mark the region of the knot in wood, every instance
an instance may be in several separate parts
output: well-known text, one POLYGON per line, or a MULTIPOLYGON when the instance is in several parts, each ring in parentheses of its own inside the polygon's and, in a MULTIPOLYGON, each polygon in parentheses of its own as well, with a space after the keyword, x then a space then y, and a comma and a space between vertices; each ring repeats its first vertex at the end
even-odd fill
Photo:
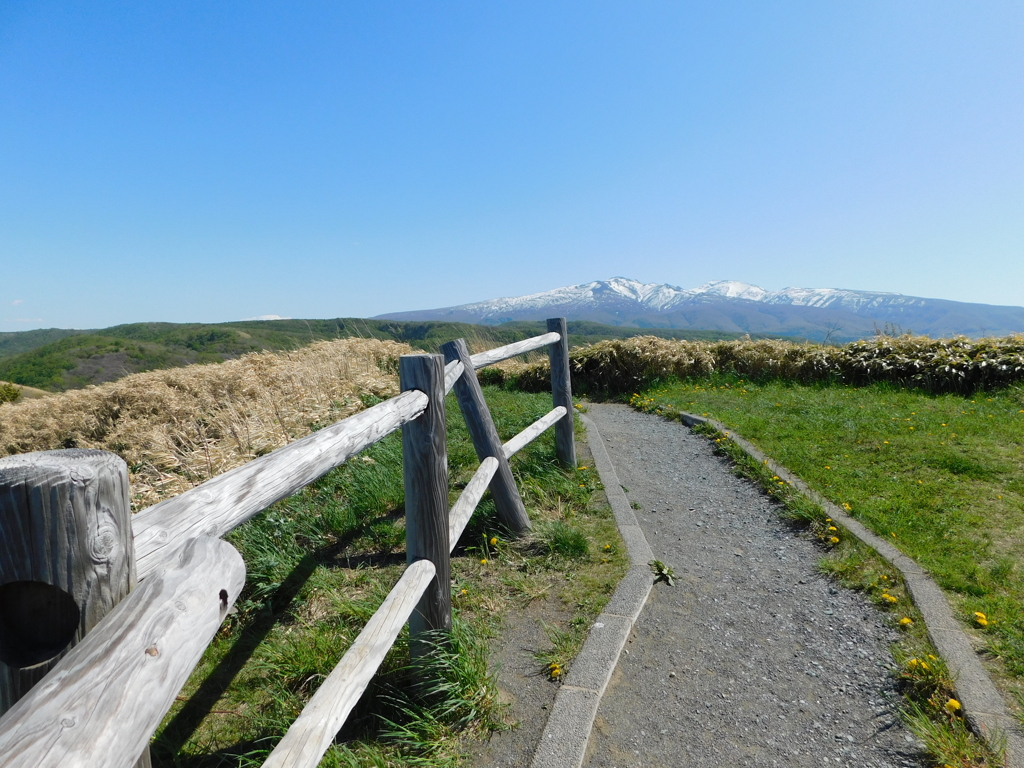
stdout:
POLYGON ((111 525, 102 525, 96 533, 90 543, 90 556, 94 562, 106 562, 114 558, 119 550, 119 533, 117 529, 111 525))
POLYGON ((146 649, 145 653, 152 657, 156 657, 159 653, 159 649, 154 645, 152 645, 146 649))

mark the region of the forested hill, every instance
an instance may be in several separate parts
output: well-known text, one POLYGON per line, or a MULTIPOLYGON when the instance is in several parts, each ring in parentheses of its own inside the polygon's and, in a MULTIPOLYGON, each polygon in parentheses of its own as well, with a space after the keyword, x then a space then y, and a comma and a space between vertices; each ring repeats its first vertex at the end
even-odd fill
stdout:
MULTIPOLYGON (((545 332, 543 322, 517 322, 494 326, 434 321, 419 322, 346 318, 323 320, 289 320, 245 321, 211 324, 137 323, 96 330, 50 329, 0 334, 0 379, 55 392, 114 380, 130 373, 197 363, 220 362, 254 351, 294 349, 319 340, 355 337, 388 339, 405 342, 418 349, 435 352, 443 342, 463 336, 474 345, 489 347, 522 339, 545 332)), ((739 334, 658 329, 621 328, 582 321, 569 323, 570 345, 650 333, 668 338, 707 339, 736 338, 739 334)))

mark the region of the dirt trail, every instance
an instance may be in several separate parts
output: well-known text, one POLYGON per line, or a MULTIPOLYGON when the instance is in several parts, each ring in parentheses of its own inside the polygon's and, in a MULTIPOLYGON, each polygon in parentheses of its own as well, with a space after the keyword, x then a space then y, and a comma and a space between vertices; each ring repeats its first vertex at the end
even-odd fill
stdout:
POLYGON ((896 767, 925 765, 918 740, 898 721, 889 650, 895 635, 866 599, 834 586, 816 570, 821 551, 781 520, 777 506, 750 483, 733 475, 726 461, 713 455, 708 443, 680 425, 619 405, 594 405, 589 413, 606 441, 608 451, 656 558, 675 567, 676 586, 656 585, 637 623, 600 705, 584 765, 594 768, 705 766, 819 766, 896 767))

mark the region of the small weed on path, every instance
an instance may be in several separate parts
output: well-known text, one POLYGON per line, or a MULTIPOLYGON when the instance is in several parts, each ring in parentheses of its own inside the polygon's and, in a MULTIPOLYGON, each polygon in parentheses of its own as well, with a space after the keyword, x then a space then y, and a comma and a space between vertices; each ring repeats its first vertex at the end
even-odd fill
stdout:
MULTIPOLYGON (((756 384, 733 377, 711 377, 663 385, 631 398, 635 407, 669 416, 685 411, 715 418, 753 442, 815 489, 926 567, 946 591, 964 623, 987 648, 1007 690, 1019 690, 1024 671, 1024 628, 1018 607, 1024 598, 1024 587, 1019 566, 1024 549, 1024 487, 1018 487, 1024 462, 1024 398, 1020 389, 970 396, 934 395, 882 385, 855 388, 837 385, 801 386, 783 382, 756 384)), ((821 567, 847 587, 863 590, 902 632, 904 640, 893 650, 908 703, 904 715, 940 765, 1001 765, 1001 759, 971 733, 962 718, 949 675, 929 645, 923 624, 901 583, 898 572, 836 526, 821 509, 764 466, 750 459, 726 434, 701 428, 738 467, 784 504, 793 520, 808 527, 827 551, 821 567)))

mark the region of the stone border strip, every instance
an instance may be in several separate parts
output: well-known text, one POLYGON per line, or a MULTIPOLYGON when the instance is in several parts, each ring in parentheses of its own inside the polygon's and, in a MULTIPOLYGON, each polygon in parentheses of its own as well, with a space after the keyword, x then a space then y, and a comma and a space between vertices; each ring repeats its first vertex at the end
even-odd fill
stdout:
POLYGON ((595 464, 630 559, 630 566, 604 610, 594 623, 583 646, 559 690, 530 768, 580 768, 600 701, 635 622, 643 608, 653 585, 653 577, 648 565, 653 553, 624 493, 597 427, 587 416, 581 416, 595 464))
POLYGON ((765 455, 750 443, 716 420, 683 412, 675 412, 682 423, 689 427, 706 424, 725 434, 756 462, 765 464, 774 473, 824 509, 833 520, 899 570, 924 621, 929 637, 954 677, 957 695, 968 721, 974 730, 985 737, 994 748, 998 748, 1005 737, 1005 758, 1007 768, 1024 768, 1024 737, 1016 721, 1010 714, 1002 697, 990 679, 940 588, 918 564, 883 538, 873 533, 839 507, 808 487, 803 481, 765 455))

